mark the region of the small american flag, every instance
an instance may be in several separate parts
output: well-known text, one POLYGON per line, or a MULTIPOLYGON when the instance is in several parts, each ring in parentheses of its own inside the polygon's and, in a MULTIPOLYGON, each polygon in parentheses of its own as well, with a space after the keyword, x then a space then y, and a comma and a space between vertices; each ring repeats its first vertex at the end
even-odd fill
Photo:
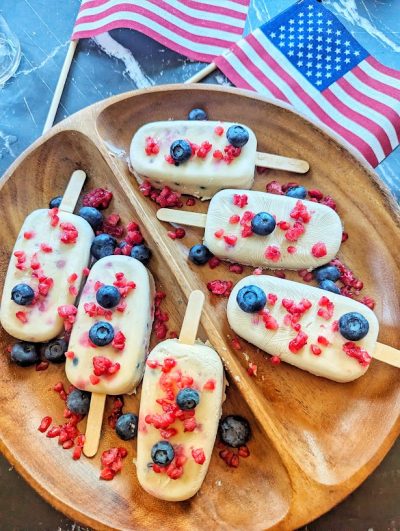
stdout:
POLYGON ((217 58, 215 62, 220 69, 236 86, 258 92, 271 98, 280 100, 290 104, 297 110, 322 122, 351 145, 374 167, 399 145, 400 137, 400 72, 384 66, 370 55, 352 36, 333 14, 316 0, 301 0, 232 46, 230 52, 217 58))
POLYGON ((212 62, 214 58, 225 51, 242 36, 247 15, 249 0, 91 0, 83 0, 75 25, 72 40, 92 37, 115 28, 129 28, 137 30, 156 40, 167 47, 194 60, 212 62))

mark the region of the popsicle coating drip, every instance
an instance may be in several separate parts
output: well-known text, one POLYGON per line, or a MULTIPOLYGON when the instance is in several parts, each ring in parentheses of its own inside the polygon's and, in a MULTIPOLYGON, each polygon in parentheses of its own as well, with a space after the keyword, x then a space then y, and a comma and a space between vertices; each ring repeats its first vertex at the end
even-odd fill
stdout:
POLYGON ((234 262, 257 267, 297 269, 315 268, 328 262, 334 258, 341 244, 342 232, 342 223, 335 211, 328 207, 313 202, 261 192, 229 190, 222 190, 211 199, 207 215, 204 239, 204 243, 212 253, 220 258, 234 262), (270 234, 262 235, 256 234, 252 228, 252 220, 259 213, 265 212, 275 218, 276 226, 270 234))
POLYGON ((57 311, 58 306, 73 304, 78 293, 84 269, 88 264, 90 256, 90 245, 94 235, 90 225, 81 217, 55 209, 40 209, 31 213, 25 220, 16 241, 11 257, 5 281, 1 303, 0 318, 3 328, 11 335, 21 340, 37 342, 51 340, 63 330, 63 321, 57 311), (31 304, 21 305, 14 302, 11 297, 13 288, 23 283, 33 289, 35 296, 31 304))
POLYGON ((232 329, 241 337, 273 356, 278 356, 281 360, 314 374, 328 378, 338 382, 349 382, 363 375, 367 370, 376 345, 379 328, 379 323, 374 313, 366 306, 349 298, 306 285, 265 275, 244 277, 234 288, 229 298, 227 308, 227 318, 232 329), (339 324, 341 317, 352 312, 356 312, 365 318, 369 327, 368 332, 362 339, 351 341, 342 335, 339 324), (256 286, 264 292, 266 299, 265 307, 253 312, 242 310, 237 299, 240 290, 248 286, 256 286))
POLYGON ((224 380, 222 363, 217 353, 211 348, 198 341, 191 345, 183 344, 171 339, 162 342, 155 347, 148 357, 143 381, 139 419, 137 458, 136 462, 138 479, 142 487, 155 497, 169 501, 178 501, 188 499, 199 490, 207 472, 217 431, 224 391, 224 380), (161 441, 167 441, 173 446, 175 457, 168 466, 157 466, 151 458, 152 448, 161 441), (183 388, 191 388, 198 392, 199 402, 194 409, 183 411, 177 404, 177 395, 183 388), (174 412, 170 418, 168 411, 174 412))
POLYGON ((133 392, 141 380, 143 374, 145 357, 150 337, 153 318, 154 281, 148 270, 138 261, 130 257, 122 256, 109 256, 96 261, 91 270, 81 296, 75 322, 72 330, 66 364, 66 373, 69 381, 79 389, 103 394, 116 395, 133 392), (103 285, 117 287, 122 296, 116 306, 106 309, 99 304, 96 294, 103 285), (93 344, 88 334, 97 331, 100 343, 107 343, 101 346, 93 344), (112 331, 112 340, 108 343, 104 331, 112 331))
POLYGON ((143 126, 135 133, 130 146, 130 160, 135 175, 139 182, 147 178, 155 188, 161 188, 166 185, 180 193, 193 195, 200 198, 207 199, 223 188, 251 188, 254 178, 257 143, 256 137, 250 128, 243 126, 249 132, 249 138, 246 144, 240 148, 232 149, 226 137, 226 132, 230 126, 237 125, 228 122, 198 121, 167 121, 150 123, 143 126), (188 140, 191 144, 196 145, 193 149, 194 154, 186 161, 176 166, 170 158, 170 148, 172 143, 179 139, 188 140), (202 145, 208 146, 199 152, 202 145))

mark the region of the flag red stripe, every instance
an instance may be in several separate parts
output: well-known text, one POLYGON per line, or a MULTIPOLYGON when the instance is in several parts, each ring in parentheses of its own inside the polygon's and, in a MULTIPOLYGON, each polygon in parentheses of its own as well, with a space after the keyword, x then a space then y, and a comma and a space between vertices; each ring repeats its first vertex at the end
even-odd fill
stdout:
POLYGON ((384 65, 371 56, 370 56, 365 59, 373 68, 374 68, 382 73, 386 74, 386 75, 394 78, 400 80, 400 71, 398 71, 384 65))
POLYGON ((392 124, 397 134, 398 139, 400 142, 400 117, 395 110, 383 103, 376 100, 364 93, 355 88, 350 82, 343 78, 340 78, 336 83, 348 94, 355 99, 368 106, 375 110, 387 118, 392 124))
POLYGON ((383 93, 396 99, 400 99, 400 90, 390 86, 371 77, 366 73, 357 65, 351 72, 361 81, 365 84, 378 91, 383 93))
MULTIPOLYGON (((222 6, 215 6, 207 4, 200 3, 192 0, 177 0, 182 4, 187 7, 200 11, 206 11, 204 12, 214 13, 227 16, 241 20, 246 20, 247 13, 242 13, 226 7, 222 6)), ((85 10, 89 8, 99 7, 106 4, 108 0, 91 0, 81 5, 79 14, 84 13, 85 10)), ((241 5, 247 6, 250 0, 231 0, 241 5)), ((101 17, 103 15, 100 14, 95 16, 101 17)))
MULTIPOLYGON (((211 62, 215 59, 214 55, 201 52, 197 52, 184 46, 178 44, 172 41, 160 33, 155 31, 148 27, 134 21, 124 21, 123 27, 133 29, 143 33, 176 52, 202 62, 211 62)), ((74 39, 90 38, 105 32, 111 31, 113 29, 121 28, 121 21, 116 21, 100 26, 95 29, 91 29, 86 31, 80 31, 73 34, 72 38, 74 39)))
POLYGON ((291 87, 296 96, 301 99, 304 103, 318 119, 328 126, 360 151, 368 161, 374 167, 378 165, 378 161, 376 156, 371 147, 361 138, 338 123, 331 117, 327 113, 327 112, 318 105, 293 77, 288 74, 266 50, 264 50, 264 57, 270 66, 289 87, 291 87))
POLYGON ((392 150, 391 144, 388 136, 384 129, 377 123, 356 111, 341 101, 339 99, 328 87, 322 93, 325 98, 337 109, 344 115, 353 121, 371 132, 376 137, 384 152, 386 157, 392 150))
MULTIPOLYGON (((119 13, 123 9, 128 12, 140 15, 154 22, 187 39, 193 40, 198 43, 210 44, 224 48, 229 48, 232 42, 211 36, 203 36, 192 33, 176 25, 151 11, 139 6, 135 6, 128 4, 120 4, 106 10, 100 14, 84 16, 80 17, 76 23, 80 24, 98 22, 115 13, 119 13)), ((242 31, 241 28, 236 28, 216 22, 198 20, 196 24, 195 19, 191 19, 189 22, 195 26, 212 27, 210 28, 224 30, 223 26, 225 26, 227 31, 241 35, 242 31)), ((119 24, 125 27, 128 19, 121 18, 119 24)))
POLYGON ((215 59, 215 63, 220 70, 226 75, 233 84, 241 88, 249 90, 253 92, 255 91, 253 87, 236 71, 226 59, 222 54, 215 59))
MULTIPOLYGON (((235 54, 238 59, 244 64, 246 64, 247 68, 255 77, 258 80, 273 94, 273 96, 287 103, 290 103, 286 96, 284 94, 253 62, 248 58, 243 50, 239 47, 235 45, 235 54)), ((252 46, 255 51, 259 50, 260 46, 257 40, 250 34, 246 40, 252 46)))

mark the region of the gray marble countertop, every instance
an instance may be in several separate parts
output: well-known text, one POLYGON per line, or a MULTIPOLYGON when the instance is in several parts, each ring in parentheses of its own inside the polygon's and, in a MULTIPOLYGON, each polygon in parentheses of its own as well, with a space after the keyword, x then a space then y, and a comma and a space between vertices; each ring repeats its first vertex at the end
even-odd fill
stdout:
MULTIPOLYGON (((68 46, 74 20, 79 8, 80 0, 0 0, 0 11, 21 42, 22 60, 16 75, 0 89, 0 174, 41 134, 51 100, 68 46)), ((119 93, 148 86, 184 81, 204 66, 189 60, 165 48, 156 42, 134 31, 121 29, 100 36, 94 40, 80 41, 56 118, 56 122, 97 101, 119 93)), ((361 487, 334 510, 308 526, 309 530, 393 531, 400 530, 399 494, 400 490, 400 446, 399 440, 381 465, 361 487)), ((323 3, 335 13, 361 44, 383 64, 400 70, 400 0, 327 0, 323 3)), ((77 526, 47 505, 9 466, 4 458, 0 458, 0 530, 78 530, 77 526)), ((251 0, 245 32, 250 31, 291 5, 293 0, 251 0)), ((398 148, 378 166, 377 172, 399 201, 400 197, 400 148, 398 148)), ((205 79, 207 83, 230 84, 221 73, 217 72, 205 79)))

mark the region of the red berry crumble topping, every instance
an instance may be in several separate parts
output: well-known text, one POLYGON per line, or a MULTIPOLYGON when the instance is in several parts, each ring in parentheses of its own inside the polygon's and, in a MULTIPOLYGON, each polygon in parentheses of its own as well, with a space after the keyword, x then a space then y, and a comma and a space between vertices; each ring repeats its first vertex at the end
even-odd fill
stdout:
POLYGON ((127 455, 127 449, 120 447, 118 448, 112 448, 103 452, 101 458, 101 464, 103 468, 100 474, 100 479, 109 481, 113 479, 117 473, 121 471, 123 466, 122 461, 127 455))
POLYGON ((306 333, 300 330, 295 338, 290 341, 289 343, 289 347, 290 351, 296 354, 307 344, 308 336, 306 333))
POLYGON ((319 258, 321 258, 327 255, 327 251, 325 243, 321 242, 318 242, 312 246, 311 253, 314 257, 319 258))
POLYGON ((233 283, 232 281, 218 280, 214 280, 207 283, 207 289, 212 293, 216 295, 225 296, 223 297, 228 297, 232 291, 233 283))
POLYGON ((325 296, 324 296, 319 300, 318 304, 320 308, 318 310, 317 315, 328 321, 332 318, 334 311, 334 304, 325 296))
POLYGON ((302 221, 304 223, 308 223, 311 219, 311 214, 308 210, 306 205, 300 200, 298 200, 295 206, 290 213, 290 217, 298 221, 302 221))
POLYGON ((264 255, 266 259, 270 260, 275 263, 279 261, 281 257, 281 253, 279 247, 274 245, 271 245, 266 248, 264 255))
POLYGON ((159 153, 160 147, 157 141, 153 138, 149 136, 145 140, 145 152, 148 156, 155 155, 159 153))
POLYGON ((248 196, 245 194, 234 194, 233 199, 233 203, 234 205, 239 207, 240 208, 244 208, 248 203, 248 196))
POLYGON ((348 342, 343 345, 343 351, 350 357, 355 359, 359 362, 362 367, 368 367, 372 359, 371 355, 364 349, 352 342, 348 342))
POLYGON ((60 224, 60 228, 62 231, 60 238, 60 240, 64 243, 68 244, 72 244, 76 243, 79 234, 78 231, 75 226, 71 223, 65 222, 67 223, 62 223, 60 224))
POLYGON ((111 191, 102 188, 98 188, 89 192, 83 196, 82 202, 83 206, 88 206, 96 208, 102 210, 108 208, 109 205, 113 197, 113 195, 111 191))

